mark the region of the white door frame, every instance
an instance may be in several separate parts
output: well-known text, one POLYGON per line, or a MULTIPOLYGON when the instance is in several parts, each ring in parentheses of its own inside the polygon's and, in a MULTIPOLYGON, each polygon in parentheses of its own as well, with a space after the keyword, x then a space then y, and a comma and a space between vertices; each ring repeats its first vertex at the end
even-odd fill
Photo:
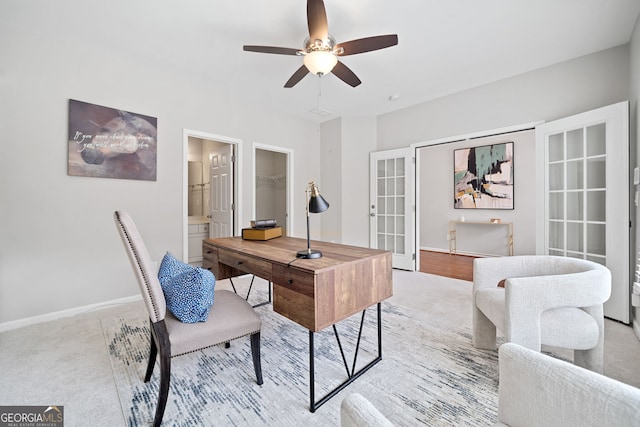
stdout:
POLYGON ((234 145, 234 154, 235 158, 234 167, 234 203, 234 214, 233 212, 234 227, 233 234, 238 235, 240 231, 239 226, 242 215, 241 207, 242 193, 242 140, 235 138, 194 130, 183 129, 183 219, 183 261, 188 262, 188 143, 189 137, 204 139, 234 145))
POLYGON ((264 144, 253 142, 252 147, 252 218, 256 219, 256 188, 255 184, 256 180, 256 150, 260 149, 267 151, 282 153, 286 155, 286 198, 287 202, 286 209, 286 222, 285 227, 287 234, 291 233, 293 229, 293 198, 294 198, 292 189, 293 185, 293 176, 294 154, 293 150, 287 148, 264 144))
POLYGON ((415 181, 415 216, 416 218, 414 230, 416 234, 415 238, 417 267, 418 271, 420 267, 420 259, 419 257, 421 248, 420 241, 420 222, 421 217, 420 206, 420 199, 421 193, 420 182, 421 160, 422 152, 419 148, 465 141, 471 139, 486 137, 507 133, 517 132, 532 129, 543 122, 539 121, 535 122, 520 124, 501 128, 479 131, 471 133, 425 141, 411 144, 410 146, 416 150, 415 181))

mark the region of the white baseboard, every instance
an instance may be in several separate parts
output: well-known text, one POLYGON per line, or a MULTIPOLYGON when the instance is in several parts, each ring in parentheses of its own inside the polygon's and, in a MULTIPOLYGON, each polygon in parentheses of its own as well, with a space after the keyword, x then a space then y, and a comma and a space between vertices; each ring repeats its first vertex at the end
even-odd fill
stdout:
POLYGON ((139 301, 141 300, 141 294, 128 297, 122 298, 84 306, 54 312, 41 315, 8 322, 0 323, 0 332, 2 332, 40 323, 59 319, 97 310, 128 303, 139 301))

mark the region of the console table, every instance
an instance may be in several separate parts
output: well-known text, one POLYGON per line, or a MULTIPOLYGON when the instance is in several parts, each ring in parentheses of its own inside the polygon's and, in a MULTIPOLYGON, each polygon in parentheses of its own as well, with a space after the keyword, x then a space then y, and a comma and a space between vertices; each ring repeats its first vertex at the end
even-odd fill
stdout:
POLYGON ((450 220, 449 223, 449 250, 450 254, 457 254, 457 224, 465 224, 489 226, 497 227, 498 226, 504 226, 508 227, 507 245, 508 251, 508 255, 511 256, 513 255, 513 222, 486 222, 468 221, 450 220))
POLYGON ((392 253, 387 251, 316 241, 312 242, 312 247, 322 251, 323 257, 315 259, 296 259, 296 252, 307 247, 307 240, 289 237, 280 237, 265 241, 251 241, 236 237, 203 240, 203 267, 213 272, 216 278, 220 280, 250 273, 273 283, 273 310, 309 330, 310 409, 311 413, 382 359, 381 301, 392 296, 392 253), (365 310, 377 303, 378 331, 378 357, 355 373, 359 341, 356 347, 352 369, 348 366, 340 345, 348 379, 316 403, 314 392, 314 351, 313 342, 314 334, 332 325, 337 339, 340 344, 335 324, 359 312, 364 320, 365 310))

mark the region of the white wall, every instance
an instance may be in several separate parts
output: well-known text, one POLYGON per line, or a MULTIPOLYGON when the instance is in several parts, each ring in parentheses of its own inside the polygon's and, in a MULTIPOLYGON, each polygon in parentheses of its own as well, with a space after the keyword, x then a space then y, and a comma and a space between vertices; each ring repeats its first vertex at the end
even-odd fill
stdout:
POLYGON ((535 197, 535 164, 531 161, 535 156, 535 135, 533 130, 506 134, 420 148, 420 248, 439 251, 449 251, 447 235, 450 220, 459 220, 463 215, 467 223, 458 225, 457 242, 458 253, 493 255, 508 255, 508 229, 507 225, 499 226, 474 225, 469 222, 489 222, 491 218, 499 218, 504 222, 512 222, 514 229, 514 255, 535 254, 535 216, 536 212, 535 197), (514 210, 464 209, 453 209, 453 153, 455 149, 503 143, 514 141, 514 210))
MULTIPOLYGON (((320 152, 318 125, 296 118, 256 109, 252 105, 241 103, 216 82, 216 73, 189 75, 187 68, 159 67, 138 57, 129 57, 127 52, 97 50, 91 46, 88 38, 74 32, 74 13, 61 2, 48 13, 34 14, 29 22, 14 19, 11 12, 0 16, 0 132, 3 147, 0 162, 0 323, 139 294, 135 281, 111 217, 115 209, 128 210, 137 221, 152 257, 159 261, 166 250, 181 255, 183 240, 183 128, 242 139, 243 182, 241 223, 248 224, 252 210, 251 141, 280 146, 296 150, 295 193, 303 193, 307 175, 320 176, 320 166, 315 162, 320 152), (157 117, 158 121, 157 182, 73 177, 67 175, 67 146, 68 102, 69 98, 157 117)), ((27 15, 33 5, 16 3, 12 12, 27 15)), ((297 220, 292 235, 304 236, 304 221, 297 220)), ((292 215, 305 215, 297 210, 292 215)))
POLYGON ((322 214, 322 240, 369 247, 369 153, 375 151, 376 137, 376 117, 343 117, 322 123, 322 186, 320 190, 331 206, 329 210, 322 214))
POLYGON ((378 149, 382 150, 407 146, 414 143, 543 120, 548 121, 626 100, 629 96, 629 45, 624 45, 496 82, 387 114, 378 117, 378 149))

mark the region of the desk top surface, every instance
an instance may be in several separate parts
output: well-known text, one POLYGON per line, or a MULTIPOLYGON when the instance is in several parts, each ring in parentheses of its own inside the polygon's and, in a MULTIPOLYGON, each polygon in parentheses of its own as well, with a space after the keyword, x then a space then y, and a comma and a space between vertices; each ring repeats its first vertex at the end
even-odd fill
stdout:
POLYGON ((207 239, 203 242, 217 247, 235 251, 272 262, 304 270, 320 271, 326 269, 331 269, 343 264, 381 256, 391 256, 391 252, 375 249, 340 244, 317 241, 311 241, 311 248, 322 251, 323 257, 314 259, 306 259, 296 258, 296 252, 306 249, 307 243, 306 239, 284 236, 265 241, 244 240, 240 237, 234 237, 207 239))

